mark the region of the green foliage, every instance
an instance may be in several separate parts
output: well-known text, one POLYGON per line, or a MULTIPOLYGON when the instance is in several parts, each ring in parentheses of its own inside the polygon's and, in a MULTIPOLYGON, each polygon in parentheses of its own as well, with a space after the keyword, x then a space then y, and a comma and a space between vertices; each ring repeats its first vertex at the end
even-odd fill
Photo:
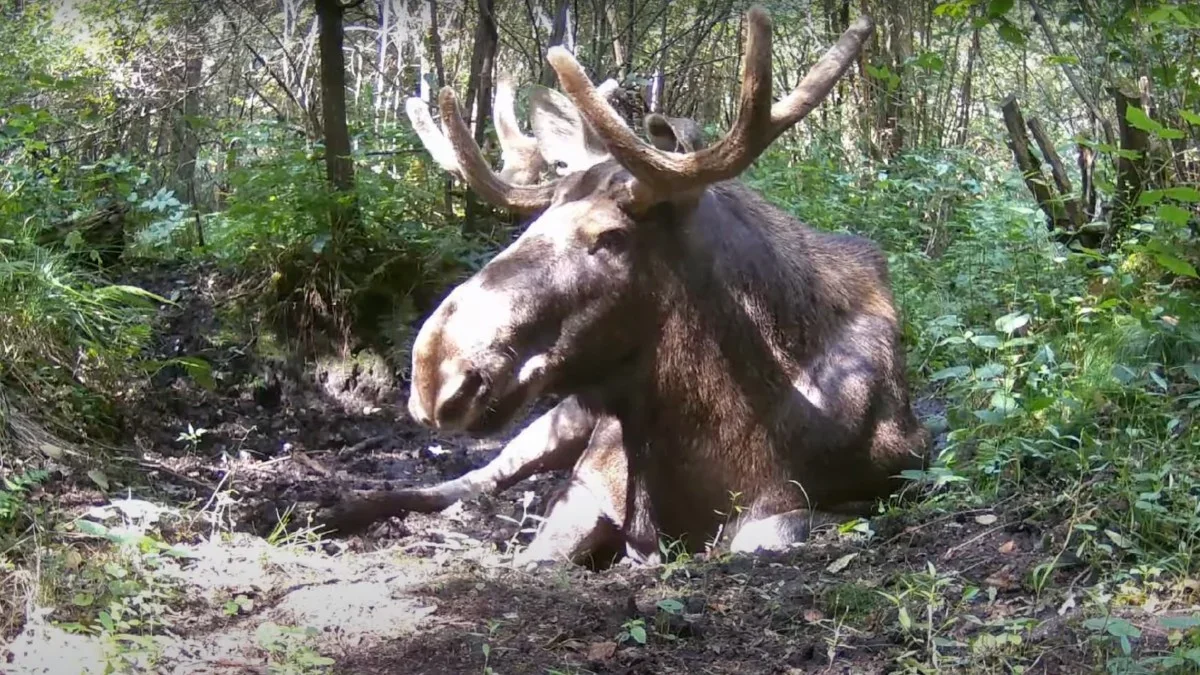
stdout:
POLYGON ((4 477, 0 487, 0 532, 7 530, 19 515, 25 504, 25 498, 30 489, 46 481, 49 476, 49 472, 42 470, 32 470, 9 477, 4 477))
POLYGON ((130 365, 149 338, 149 319, 158 303, 166 301, 135 287, 109 284, 72 264, 66 257, 31 244, 0 243, 0 382, 21 388, 39 404, 41 415, 82 422, 87 425, 103 424, 111 408, 104 394, 121 376, 130 374, 130 365))
MULTIPOLYGON (((818 152, 813 160, 799 160, 779 149, 760 161, 751 182, 814 226, 868 235, 888 250, 895 293, 902 309, 909 364, 918 388, 927 387, 949 401, 947 446, 933 472, 945 503, 988 502, 1015 491, 1060 495, 1047 508, 1075 510, 1089 514, 1075 525, 1070 550, 1100 568, 1115 572, 1131 560, 1151 561, 1181 574, 1195 573, 1200 550, 1200 487, 1191 476, 1200 475, 1194 417, 1200 406, 1200 332, 1196 286, 1179 281, 1192 278, 1195 270, 1179 251, 1189 240, 1187 232, 1162 217, 1149 219, 1139 239, 1108 255, 1072 250, 1052 240, 1014 175, 1002 173, 963 154, 907 155, 883 171, 850 173, 834 170, 818 152)), ((1175 189, 1150 195, 1155 202, 1194 196, 1190 189, 1175 189)))

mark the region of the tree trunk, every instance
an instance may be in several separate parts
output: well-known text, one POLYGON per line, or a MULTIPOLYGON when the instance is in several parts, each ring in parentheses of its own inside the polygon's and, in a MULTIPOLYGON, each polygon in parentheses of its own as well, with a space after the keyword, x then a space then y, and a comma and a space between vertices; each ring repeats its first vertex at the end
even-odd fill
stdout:
MULTIPOLYGON (((553 19, 551 35, 546 49, 562 44, 567 34, 569 4, 568 0, 558 0, 553 19)), ((557 82, 557 74, 542 57, 541 62, 541 75, 540 80, 541 84, 547 87, 554 87, 557 82)))
POLYGON ((1052 231, 1069 225, 1055 207, 1054 197, 1046 182, 1039 160, 1031 151, 1023 117, 1015 96, 1011 93, 1002 103, 1003 116, 1009 135, 1008 144, 1013 153, 1017 164, 1022 173, 1026 185, 1047 217, 1047 227, 1052 231))
POLYGON ((959 106, 958 126, 955 143, 960 146, 965 145, 968 134, 972 101, 973 72, 975 60, 980 52, 980 33, 979 28, 975 28, 972 33, 972 42, 969 50, 967 64, 961 91, 959 106))
POLYGON ((439 89, 445 86, 446 80, 442 42, 440 36, 438 7, 437 0, 429 0, 430 8, 430 49, 435 71, 437 83, 439 89))
POLYGON ((1143 189, 1146 177, 1146 155, 1149 148, 1149 137, 1147 132, 1130 125, 1126 119, 1126 114, 1129 107, 1143 107, 1138 97, 1128 95, 1117 88, 1109 91, 1115 99, 1121 150, 1137 153, 1136 157, 1126 157, 1124 152, 1117 159, 1116 191, 1110 223, 1101 246, 1106 249, 1111 247, 1117 233, 1132 223, 1139 213, 1138 200, 1143 189))
MULTIPOLYGON (((339 193, 352 194, 354 187, 354 170, 346 114, 346 95, 345 68, 343 50, 343 8, 338 0, 316 0, 316 7, 320 25, 319 31, 320 73, 326 173, 329 184, 339 193)), ((336 242, 341 229, 348 226, 355 212, 352 206, 348 209, 337 208, 334 213, 332 239, 336 242)))
POLYGON ((378 5, 379 26, 377 40, 376 68, 373 97, 373 106, 375 113, 375 120, 377 130, 384 108, 385 94, 384 96, 386 64, 391 28, 391 8, 392 0, 379 0, 378 5))
POLYGON ((1094 182, 1095 160, 1095 154, 1091 147, 1081 142, 1078 146, 1078 163, 1081 179, 1081 198, 1083 211, 1088 223, 1095 218, 1097 198, 1094 182))
MULTIPOLYGON (((492 92, 492 77, 498 40, 498 32, 494 14, 494 0, 478 0, 479 14, 471 57, 471 63, 466 96, 466 110, 476 110, 472 121, 474 125, 474 138, 481 148, 485 148, 487 124, 491 116, 492 92)), ((465 229, 474 230, 478 227, 478 202, 473 191, 467 191, 465 229)))
MULTIPOLYGON (((446 82, 442 44, 440 35, 438 5, 436 0, 429 0, 430 12, 430 25, 429 44, 438 90, 445 86, 446 82)), ((452 180, 449 175, 443 175, 443 203, 445 216, 448 220, 453 214, 452 180)))
POLYGON ((464 104, 466 114, 476 113, 471 117, 475 138, 482 148, 485 137, 484 129, 490 116, 492 75, 498 39, 498 32, 494 16, 494 0, 479 0, 477 5, 479 14, 475 32, 467 87, 464 104))
POLYGON ((605 16, 611 35, 611 43, 615 63, 617 67, 618 79, 623 84, 628 74, 628 65, 626 61, 625 48, 617 21, 616 6, 616 2, 608 2, 605 6, 605 16))
POLYGON ((201 53, 194 41, 194 35, 190 35, 184 75, 185 92, 178 134, 179 138, 179 150, 176 175, 184 200, 194 209, 196 244, 202 247, 206 244, 200 216, 200 207, 196 185, 196 168, 199 146, 199 139, 194 124, 200 113, 200 90, 203 61, 201 53))
POLYGON ((1046 161, 1050 166, 1053 179, 1061 197, 1070 222, 1072 231, 1078 230, 1084 223, 1078 201, 1074 195, 1072 187, 1061 159, 1054 147, 1052 142, 1037 119, 1031 117, 1027 122, 1028 127, 1046 161))

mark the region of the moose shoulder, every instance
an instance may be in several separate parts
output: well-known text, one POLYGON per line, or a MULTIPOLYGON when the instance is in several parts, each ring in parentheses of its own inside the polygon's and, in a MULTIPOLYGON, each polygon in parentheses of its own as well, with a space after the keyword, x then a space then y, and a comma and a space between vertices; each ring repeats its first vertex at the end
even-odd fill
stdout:
POLYGON ((903 355, 884 255, 866 239, 811 230, 734 180, 782 133, 810 113, 847 69, 873 29, 870 19, 859 18, 786 98, 771 102, 771 23, 763 9, 750 10, 739 113, 729 134, 709 147, 690 153, 666 153, 634 136, 566 51, 555 47, 548 56, 564 90, 602 140, 610 158, 546 184, 518 185, 499 178, 487 165, 464 123, 453 91, 444 88, 439 99, 443 123, 464 178, 481 196, 502 207, 540 214, 518 239, 449 295, 422 327, 413 348, 413 383, 408 408, 416 420, 441 429, 486 433, 508 425, 527 404, 545 392, 577 397, 588 407, 619 420, 630 475, 624 534, 635 550, 652 551, 661 532, 697 550, 724 528, 734 550, 776 549, 806 538, 813 517, 853 515, 896 489, 898 472, 925 464, 930 438, 911 410, 903 355))

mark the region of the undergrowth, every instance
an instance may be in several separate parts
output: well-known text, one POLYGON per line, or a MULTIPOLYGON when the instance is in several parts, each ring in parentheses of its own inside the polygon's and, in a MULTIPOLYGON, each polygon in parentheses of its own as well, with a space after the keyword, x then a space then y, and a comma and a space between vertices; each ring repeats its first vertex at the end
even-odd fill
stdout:
MULTIPOLYGON (((1185 252, 1192 236, 1187 229, 1152 217, 1112 253, 1073 249, 1054 241, 1014 174, 962 153, 908 157, 885 171, 854 175, 827 165, 799 164, 779 151, 761 161, 751 181, 813 226, 868 235, 888 250, 895 295, 902 312, 913 387, 946 400, 946 442, 938 462, 920 479, 935 488, 920 509, 937 514, 1016 500, 1051 523, 1049 553, 1027 584, 1032 592, 1054 591, 1059 571, 1085 564, 1092 582, 1088 612, 1106 616, 1129 608, 1194 602, 1197 589, 1191 580, 1200 568, 1200 439, 1195 423, 1200 401, 1200 336, 1196 276, 1192 263, 1154 243, 1174 239, 1185 252)), ((1169 654, 1134 660, 1121 633, 1102 621, 1094 626, 1099 661, 1118 669, 1200 663, 1193 622, 1180 621, 1169 654)), ((936 667, 937 649, 930 632, 921 644, 925 667, 936 667)), ((1183 191, 1184 206, 1197 196, 1183 191)))

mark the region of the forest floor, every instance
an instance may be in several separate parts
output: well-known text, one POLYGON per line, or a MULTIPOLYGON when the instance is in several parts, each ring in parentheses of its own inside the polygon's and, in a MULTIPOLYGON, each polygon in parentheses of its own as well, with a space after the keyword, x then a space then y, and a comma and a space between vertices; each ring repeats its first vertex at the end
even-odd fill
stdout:
MULTIPOLYGON (((565 565, 529 572, 511 567, 511 545, 523 543, 562 473, 534 478, 502 494, 471 499, 444 512, 384 522, 358 537, 322 539, 307 526, 307 516, 346 490, 435 483, 489 462, 504 441, 437 437, 406 419, 404 390, 380 360, 361 357, 300 368, 275 355, 230 318, 239 287, 209 271, 158 269, 142 271, 134 281, 178 303, 162 311, 155 332, 157 357, 199 356, 214 366, 212 389, 176 366, 165 368, 126 401, 127 472, 109 468, 101 479, 61 468, 30 499, 61 514, 55 532, 47 531, 40 579, 26 579, 27 620, 10 631, 1 669, 9 673, 105 672, 105 662, 135 672, 194 673, 282 672, 395 673, 738 673, 1015 672, 1094 672, 1103 647, 1078 622, 1076 598, 1090 571, 1062 552, 1067 515, 1046 510, 1038 494, 1023 494, 985 509, 957 510, 924 505, 872 519, 868 530, 823 533, 786 555, 684 557, 658 567, 618 566, 600 573, 565 565), (132 533, 140 545, 118 549, 107 542, 132 533), (113 583, 135 584, 130 592, 114 592, 113 583), (1057 564, 1047 577, 1038 574, 1051 559, 1057 564)), ((1140 629, 1137 650, 1165 640, 1146 613, 1124 617, 1140 629)), ((920 409, 936 414, 936 402, 925 399, 920 409)))

